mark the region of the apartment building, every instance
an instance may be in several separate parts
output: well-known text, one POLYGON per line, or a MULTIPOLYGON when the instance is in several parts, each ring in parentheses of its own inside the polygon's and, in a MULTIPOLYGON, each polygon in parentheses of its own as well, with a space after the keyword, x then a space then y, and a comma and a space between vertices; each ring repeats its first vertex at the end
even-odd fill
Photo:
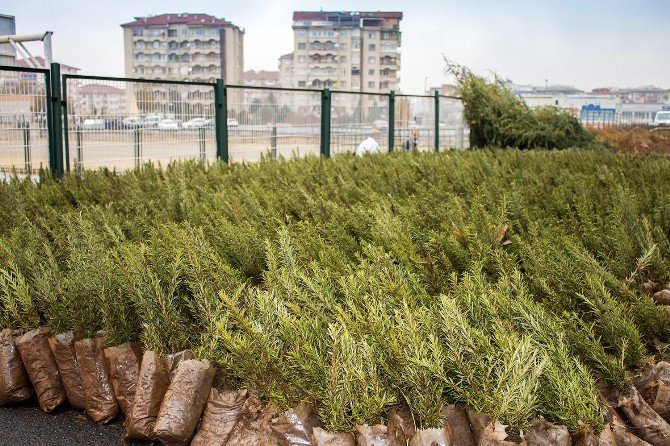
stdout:
POLYGON ((244 30, 228 21, 206 14, 180 13, 178 14, 163 14, 145 17, 136 17, 134 21, 121 25, 124 31, 125 76, 151 79, 201 81, 213 82, 221 76, 227 83, 242 84, 244 65, 244 53, 243 48, 244 30))
POLYGON ((399 84, 401 33, 399 27, 403 16, 402 12, 347 12, 297 11, 293 13, 294 49, 292 57, 286 55, 280 58, 280 76, 284 83, 287 76, 283 70, 291 66, 291 86, 321 89, 326 87, 354 91, 386 92, 397 89, 399 84))

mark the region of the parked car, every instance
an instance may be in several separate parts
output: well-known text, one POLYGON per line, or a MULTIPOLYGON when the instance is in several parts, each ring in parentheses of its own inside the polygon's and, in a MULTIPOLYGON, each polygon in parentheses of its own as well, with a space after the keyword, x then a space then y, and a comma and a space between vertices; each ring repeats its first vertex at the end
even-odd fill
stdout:
POLYGON ((227 126, 230 127, 237 127, 239 126, 239 122, 234 118, 228 118, 227 121, 227 126))
POLYGON ((90 119, 85 119, 82 124, 82 129, 85 130, 104 130, 105 128, 105 123, 104 119, 100 119, 88 118, 90 119))
POLYGON ((165 119, 158 122, 157 127, 160 130, 178 130, 180 127, 179 122, 176 121, 171 119, 165 119))
POLYGON ((120 130, 124 128, 123 120, 120 118, 107 118, 109 119, 105 119, 105 129, 110 130, 120 130))
POLYGON ((380 120, 375 120, 373 123, 374 128, 381 131, 386 130, 388 130, 388 122, 385 120, 380 120))
POLYGON ((202 128, 207 126, 208 122, 208 120, 203 118, 195 118, 190 120, 183 123, 182 126, 183 129, 197 129, 202 128))
POLYGON ((122 120, 123 127, 127 129, 135 129, 140 128, 143 126, 143 122, 142 118, 138 117, 127 117, 122 120))
POLYGON ((156 128, 161 121, 162 121, 160 117, 153 115, 149 115, 142 120, 142 126, 145 128, 156 128))
POLYGON ((660 111, 658 112, 657 112, 653 121, 653 125, 660 126, 670 126, 670 111, 660 111))

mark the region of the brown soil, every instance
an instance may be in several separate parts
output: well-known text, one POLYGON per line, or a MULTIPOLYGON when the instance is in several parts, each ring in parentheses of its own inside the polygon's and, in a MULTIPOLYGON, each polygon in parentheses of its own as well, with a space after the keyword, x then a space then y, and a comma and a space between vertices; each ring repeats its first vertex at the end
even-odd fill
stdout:
POLYGON ((623 152, 646 154, 659 154, 670 155, 670 128, 655 128, 643 126, 638 126, 634 127, 613 127, 601 129, 592 129, 599 141, 610 143, 617 150, 623 152))

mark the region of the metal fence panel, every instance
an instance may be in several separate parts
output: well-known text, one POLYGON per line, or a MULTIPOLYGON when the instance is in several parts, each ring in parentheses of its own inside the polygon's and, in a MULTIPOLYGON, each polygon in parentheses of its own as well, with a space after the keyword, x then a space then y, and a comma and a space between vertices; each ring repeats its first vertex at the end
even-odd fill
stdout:
POLYGON ((395 115, 394 150, 415 150, 424 151, 435 150, 434 144, 435 128, 435 101, 434 97, 397 95, 395 101, 395 115))
POLYGON ((290 158, 294 156, 320 155, 321 91, 290 90, 278 89, 256 89, 247 87, 227 85, 228 127, 228 145, 231 162, 250 161, 258 161, 262 156, 290 158))
POLYGON ((214 84, 171 83, 158 81, 137 81, 121 79, 74 76, 63 76, 67 115, 65 136, 68 167, 79 170, 105 167, 110 169, 123 170, 138 167, 147 162, 153 162, 165 164, 177 159, 195 159, 213 162, 216 158, 216 146, 214 112, 214 84))
POLYGON ((439 133, 440 151, 448 149, 469 149, 469 129, 463 115, 463 104, 460 99, 447 97, 440 97, 439 102, 440 106, 439 115, 439 133))
POLYGON ((49 134, 47 118, 47 109, 48 105, 47 94, 48 70, 18 70, 0 69, 0 171, 5 172, 15 171, 20 174, 29 174, 42 168, 49 169, 49 134))
POLYGON ((389 110, 389 96, 363 93, 344 93, 333 92, 331 102, 331 133, 330 137, 332 154, 348 152, 355 152, 359 145, 369 137, 376 138, 380 152, 388 152, 389 110))

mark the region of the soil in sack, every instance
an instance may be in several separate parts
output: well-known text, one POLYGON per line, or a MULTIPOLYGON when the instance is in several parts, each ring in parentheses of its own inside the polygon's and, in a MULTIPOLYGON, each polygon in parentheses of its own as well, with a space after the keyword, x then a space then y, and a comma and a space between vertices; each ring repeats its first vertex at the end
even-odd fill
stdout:
POLYGON ((109 347, 104 350, 104 354, 107 361, 113 392, 120 408, 124 416, 127 417, 133 402, 136 390, 136 384, 139 373, 139 366, 138 353, 139 349, 137 344, 125 343, 114 347, 109 347))
POLYGON ((525 438, 527 446, 571 446, 572 443, 570 434, 566 426, 558 425, 553 424, 543 419, 531 421, 531 426, 525 433, 525 438))
POLYGON ((184 350, 177 353, 172 354, 165 356, 165 362, 170 375, 170 380, 174 379, 178 364, 182 361, 195 359, 195 357, 190 350, 184 350))
POLYGON ((413 437, 415 433, 414 421, 410 412, 406 410, 397 410, 393 409, 389 411, 387 418, 388 435, 391 446, 407 446, 409 439, 413 437))
POLYGON ((366 424, 356 426, 356 442, 357 446, 390 446, 390 441, 388 435, 388 428, 384 425, 378 425, 370 426, 366 424))
POLYGON ((252 394, 246 400, 236 426, 230 436, 226 445, 245 446, 277 446, 279 443, 271 427, 272 422, 277 418, 279 414, 277 410, 272 406, 265 407, 257 396, 252 394))
POLYGON ((109 372, 104 355, 104 338, 90 338, 81 340, 75 342, 76 356, 81 378, 82 387, 86 396, 85 410, 87 415, 95 422, 104 424, 114 419, 118 413, 118 407, 109 378, 109 372))
POLYGON ((647 383, 640 391, 641 395, 645 400, 666 422, 670 422, 670 387, 664 382, 660 380, 655 380, 647 383))
POLYGON ((332 433, 317 427, 313 431, 313 446, 356 446, 356 443, 352 434, 348 433, 332 433))
POLYGON ((610 429, 617 446, 650 446, 649 444, 632 433, 624 421, 614 409, 609 404, 605 404, 609 414, 612 419, 610 423, 610 429))
POLYGON ((146 351, 143 356, 136 385, 136 391, 133 403, 124 424, 123 440, 128 441, 135 441, 150 440, 154 438, 153 432, 162 401, 170 383, 168 370, 164 361, 153 351, 146 351))
POLYGON ((639 394, 634 386, 632 387, 629 396, 621 398, 618 404, 618 408, 622 411, 629 423, 635 430, 639 437, 654 446, 670 446, 670 425, 657 414, 644 400, 639 394))
POLYGON ((15 343, 15 335, 13 330, 9 329, 5 329, 0 332, 0 405, 2 405, 19 402, 27 399, 31 397, 33 392, 29 377, 23 363, 15 343))
POLYGON ((289 409, 280 415, 272 424, 272 428, 280 446, 311 446, 311 439, 314 427, 320 427, 321 425, 316 412, 316 408, 314 402, 306 401, 301 403, 294 408, 289 409))
POLYGON ((450 431, 449 427, 445 426, 444 428, 424 429, 418 430, 410 442, 410 446, 452 446, 450 431))
POLYGON ((211 388, 205 409, 198 430, 191 443, 191 446, 221 446, 225 445, 237 423, 243 409, 244 404, 247 398, 247 391, 244 389, 237 391, 221 391, 215 388, 211 388))
POLYGON ((66 392, 68 400, 71 406, 77 409, 85 409, 86 398, 82 387, 80 374, 75 351, 74 343, 80 338, 70 331, 53 336, 49 338, 49 344, 60 374, 62 384, 66 392))
POLYGON ((621 446, 616 443, 614 436, 611 431, 609 424, 606 424, 602 431, 598 434, 591 433, 587 433, 577 438, 575 442, 575 446, 621 446))
POLYGON ((66 401, 67 396, 62 384, 57 365, 47 339, 52 335, 47 327, 41 327, 16 338, 15 342, 31 381, 35 389, 40 407, 44 412, 50 412, 66 401))
POLYGON ((211 387, 215 372, 214 368, 208 361, 186 360, 178 364, 176 373, 168 389, 162 402, 154 430, 155 438, 166 444, 173 445, 185 445, 189 443, 195 432, 197 425, 206 403, 211 387))
POLYGON ((443 410, 445 417, 445 423, 451 428, 451 438, 453 446, 475 446, 475 439, 473 435, 469 420, 465 410, 458 406, 452 405, 444 406, 443 410))

